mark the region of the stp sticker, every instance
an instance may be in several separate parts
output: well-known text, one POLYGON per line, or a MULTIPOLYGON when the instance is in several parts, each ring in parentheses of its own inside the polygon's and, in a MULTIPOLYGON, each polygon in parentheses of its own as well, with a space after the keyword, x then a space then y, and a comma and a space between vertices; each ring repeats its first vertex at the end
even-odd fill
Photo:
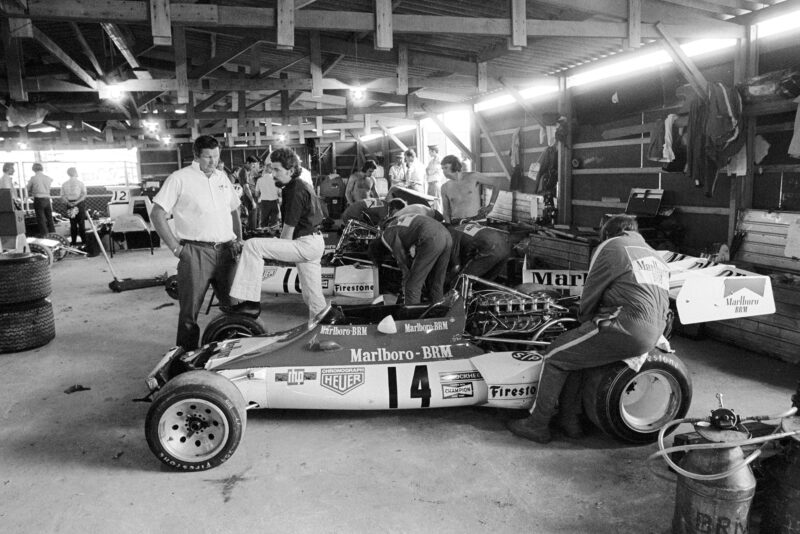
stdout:
POLYGON ((524 352, 512 352, 512 358, 521 361, 528 361, 533 362, 540 361, 543 359, 542 355, 536 352, 528 351, 524 352))
POLYGON ((320 382, 321 386, 340 395, 344 395, 356 388, 363 385, 365 376, 365 367, 343 367, 341 368, 322 368, 320 374, 320 382))

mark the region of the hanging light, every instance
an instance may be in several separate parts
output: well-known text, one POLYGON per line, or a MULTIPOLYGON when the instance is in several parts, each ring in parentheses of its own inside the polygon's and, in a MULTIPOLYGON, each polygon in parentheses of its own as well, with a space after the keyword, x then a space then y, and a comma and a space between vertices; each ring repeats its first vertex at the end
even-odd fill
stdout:
POLYGON ((364 100, 366 94, 364 89, 360 86, 355 86, 350 89, 350 94, 353 101, 360 101, 364 100))

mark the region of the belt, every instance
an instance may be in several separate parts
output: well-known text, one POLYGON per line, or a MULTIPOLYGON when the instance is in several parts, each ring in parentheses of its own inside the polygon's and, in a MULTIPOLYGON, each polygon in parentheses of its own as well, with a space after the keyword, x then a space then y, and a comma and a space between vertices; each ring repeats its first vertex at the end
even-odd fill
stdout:
POLYGON ((220 242, 210 242, 190 240, 185 240, 183 239, 179 241, 180 245, 191 245, 209 248, 212 248, 218 250, 228 248, 234 241, 220 242))

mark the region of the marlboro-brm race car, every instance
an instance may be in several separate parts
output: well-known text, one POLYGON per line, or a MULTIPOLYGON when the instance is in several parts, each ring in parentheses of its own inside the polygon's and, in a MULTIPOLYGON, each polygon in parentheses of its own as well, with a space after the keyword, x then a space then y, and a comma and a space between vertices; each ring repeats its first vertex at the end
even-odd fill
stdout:
MULTIPOLYGON (((265 333, 261 322, 238 315, 220 315, 212 342, 190 353, 175 347, 165 355, 145 380, 154 398, 144 422, 147 441, 153 453, 166 465, 179 470, 206 470, 224 463, 238 447, 246 426, 246 410, 275 408, 375 410, 414 409, 466 406, 483 406, 516 409, 529 409, 535 398, 543 359, 538 350, 547 346, 556 336, 578 324, 569 308, 545 293, 528 294, 463 274, 443 301, 432 305, 329 305, 314 321, 274 334, 265 333)), ((633 444, 655 441, 659 429, 669 421, 686 415, 693 394, 686 366, 673 354, 656 349, 632 362, 601 367, 587 372, 583 397, 586 415, 594 424, 613 437, 633 444)))

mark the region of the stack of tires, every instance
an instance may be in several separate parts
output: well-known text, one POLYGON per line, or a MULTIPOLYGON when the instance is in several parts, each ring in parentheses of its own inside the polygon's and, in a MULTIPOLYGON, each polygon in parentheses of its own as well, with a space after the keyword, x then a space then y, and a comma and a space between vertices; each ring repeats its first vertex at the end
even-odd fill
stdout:
POLYGON ((49 298, 52 289, 49 259, 42 254, 18 253, 0 253, 0 353, 18 352, 45 345, 55 337, 55 324, 52 304, 49 298))

